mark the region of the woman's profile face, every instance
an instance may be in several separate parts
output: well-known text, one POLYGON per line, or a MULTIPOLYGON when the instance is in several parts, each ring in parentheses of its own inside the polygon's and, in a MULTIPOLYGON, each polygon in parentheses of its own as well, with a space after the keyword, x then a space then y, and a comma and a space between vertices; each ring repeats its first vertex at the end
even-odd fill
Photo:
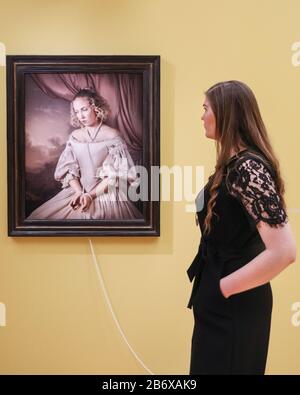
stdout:
POLYGON ((201 120, 203 120, 204 127, 206 132, 206 136, 207 138, 216 139, 216 119, 211 107, 211 106, 206 96, 203 105, 204 109, 204 113, 201 118, 201 120))
POLYGON ((98 120, 95 112, 91 106, 87 97, 78 97, 72 102, 73 108, 74 111, 80 123, 84 125, 85 126, 95 126, 98 124, 98 120))

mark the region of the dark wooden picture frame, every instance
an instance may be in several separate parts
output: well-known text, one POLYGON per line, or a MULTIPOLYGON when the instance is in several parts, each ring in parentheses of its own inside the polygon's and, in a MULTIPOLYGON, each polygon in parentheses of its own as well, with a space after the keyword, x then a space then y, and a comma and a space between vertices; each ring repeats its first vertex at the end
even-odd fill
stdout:
MULTIPOLYGON (((8 236, 160 236, 160 224, 159 175, 154 178, 152 168, 159 169, 160 163, 160 56, 43 56, 9 55, 7 59, 7 130, 8 152, 8 236), (53 177, 56 164, 67 146, 67 137, 72 131, 68 122, 69 131, 64 129, 70 117, 70 93, 75 94, 81 89, 92 88, 99 91, 99 85, 103 97, 114 110, 107 122, 108 126, 118 130, 120 138, 128 149, 133 164, 143 167, 147 174, 146 178, 140 177, 140 188, 146 185, 147 195, 137 201, 127 203, 135 206, 134 212, 139 212, 139 216, 123 217, 113 217, 98 215, 83 218, 45 215, 37 218, 31 215, 33 211, 50 201, 56 203, 55 199, 62 191, 61 183, 53 177)), ((48 209, 38 211, 48 213, 48 209)))

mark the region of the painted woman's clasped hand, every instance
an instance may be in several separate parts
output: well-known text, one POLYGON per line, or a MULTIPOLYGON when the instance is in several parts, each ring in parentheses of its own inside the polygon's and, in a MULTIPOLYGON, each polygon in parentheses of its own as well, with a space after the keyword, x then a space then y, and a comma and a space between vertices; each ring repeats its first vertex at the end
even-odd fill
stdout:
POLYGON ((92 196, 88 193, 84 193, 80 196, 80 200, 81 212, 88 210, 93 200, 92 196))
POLYGON ((88 210, 93 200, 92 196, 88 193, 80 192, 75 192, 70 201, 69 206, 71 206, 73 209, 74 210, 80 209, 81 212, 88 210))

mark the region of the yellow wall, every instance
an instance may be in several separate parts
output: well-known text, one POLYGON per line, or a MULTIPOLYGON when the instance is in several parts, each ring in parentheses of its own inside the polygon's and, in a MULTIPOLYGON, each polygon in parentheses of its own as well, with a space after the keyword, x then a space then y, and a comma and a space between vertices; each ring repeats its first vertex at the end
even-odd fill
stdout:
MULTIPOLYGON (((196 0, 126 0, 94 1, 86 0, 22 1, 10 0, 1 4, 0 41, 6 44, 7 54, 47 55, 90 54, 161 54, 161 163, 165 165, 204 165, 206 178, 214 167, 214 142, 205 138, 201 122, 203 91, 215 82, 227 79, 239 79, 249 84, 256 94, 286 181, 288 212, 298 243, 299 237, 299 133, 300 68, 292 65, 291 43, 300 40, 299 20, 300 4, 298 0, 225 0, 212 1, 196 0)), ((117 331, 98 284, 89 249, 88 238, 7 238, 6 169, 6 98, 5 67, 0 67, 0 174, 2 181, 0 196, 1 233, 0 238, 0 302, 5 303, 7 311, 7 327, 0 327, 0 373, 51 373, 144 374, 144 370, 133 357, 117 331)), ((161 238, 92 238, 113 306, 130 343, 147 366, 156 374, 188 374, 190 345, 193 322, 191 310, 186 308, 191 288, 185 272, 196 252, 200 234, 194 223, 194 216, 184 211, 185 202, 164 202, 161 207, 161 238)), ((291 324, 291 305, 300 300, 299 267, 296 263, 273 282, 274 311, 267 373, 272 374, 300 374, 300 328, 291 324)))

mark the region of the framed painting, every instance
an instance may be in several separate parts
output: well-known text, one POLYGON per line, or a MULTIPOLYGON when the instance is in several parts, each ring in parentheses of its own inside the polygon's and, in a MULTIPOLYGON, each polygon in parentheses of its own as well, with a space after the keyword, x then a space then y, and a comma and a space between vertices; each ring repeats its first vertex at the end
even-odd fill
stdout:
POLYGON ((160 56, 27 56, 9 55, 7 59, 7 130, 8 152, 8 236, 160 236, 159 187, 160 145, 160 56))

